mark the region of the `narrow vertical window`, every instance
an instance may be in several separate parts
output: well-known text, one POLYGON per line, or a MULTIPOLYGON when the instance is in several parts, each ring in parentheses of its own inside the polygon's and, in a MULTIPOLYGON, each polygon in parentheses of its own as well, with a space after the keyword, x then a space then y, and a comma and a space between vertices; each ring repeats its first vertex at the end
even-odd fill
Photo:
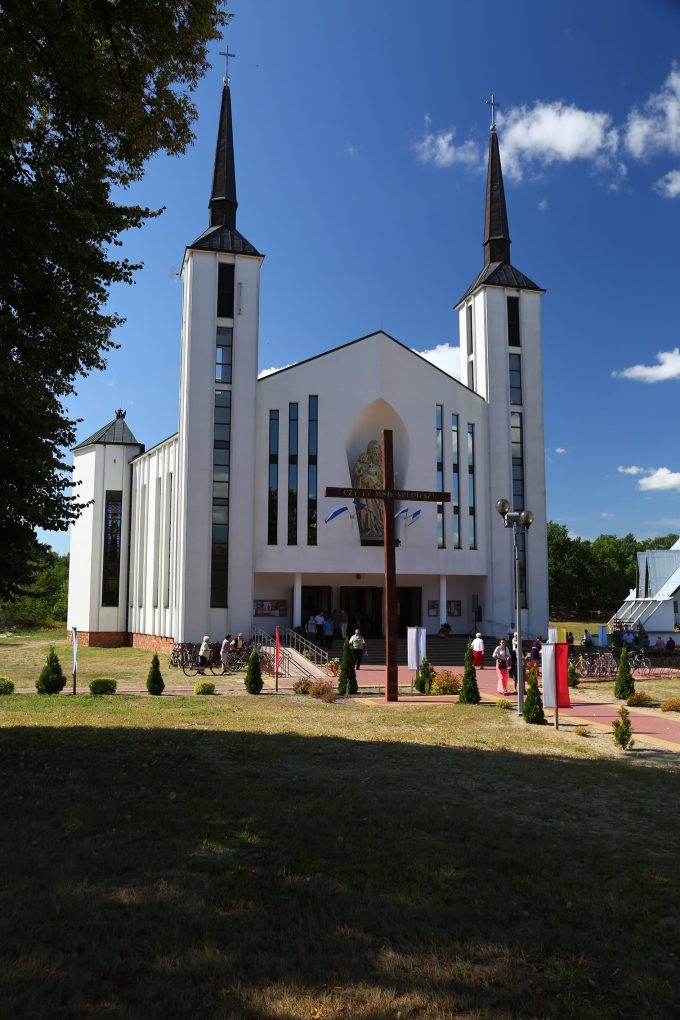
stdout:
POLYGON ((276 545, 278 540, 278 480, 279 438, 279 410, 270 410, 269 419, 269 464, 268 469, 269 473, 268 486, 268 544, 276 545))
POLYGON ((288 455, 288 545, 297 545, 297 515, 298 493, 298 406, 297 402, 290 402, 289 407, 288 455))
POLYGON ((211 585, 211 600, 210 604, 212 608, 226 608, 228 603, 228 549, 229 513, 230 444, 231 390, 216 390, 214 396, 214 439, 213 462, 212 527, 211 585))
POLYGON ((310 394, 308 404, 308 493, 307 516, 307 545, 317 545, 317 499, 318 471, 318 396, 310 394))
POLYGON ((153 608, 158 608, 159 602, 159 589, 161 565, 161 536, 160 532, 161 526, 161 505, 162 481, 160 477, 156 477, 156 485, 154 515, 153 563, 152 569, 153 585, 153 591, 152 602, 153 608))
POLYGON ((229 327, 217 327, 216 338, 215 381, 222 383, 232 383, 232 361, 233 339, 233 330, 229 327))
POLYGON ((469 388, 474 389, 475 385, 474 354, 474 332, 473 309, 472 303, 466 306, 466 329, 467 351, 467 384, 469 388))
POLYGON ((104 538, 102 584, 102 599, 101 603, 103 607, 118 607, 119 597, 121 544, 122 514, 122 491, 107 491, 105 495, 104 524, 104 538))
POLYGON ((508 296, 507 301, 508 342, 509 346, 521 346, 520 328, 519 307, 519 298, 508 296))
POLYGON ((522 405, 522 380, 521 355, 512 353, 509 356, 510 403, 514 405, 522 405))
MULTIPOLYGON (((521 412, 513 411, 510 416, 511 434, 512 477, 513 494, 512 499, 514 511, 520 511, 525 508, 523 446, 523 420, 521 412)), ((520 584, 520 606, 525 609, 527 605, 526 588, 526 556, 525 533, 518 534, 518 549, 520 584)))
POLYGON ((219 263, 218 268, 217 311, 217 317, 222 318, 233 318, 234 314, 234 283, 235 267, 233 263, 219 263))
MULTIPOLYGON (((444 492, 443 438, 443 405, 436 404, 435 429, 436 471, 436 492, 444 492)), ((438 548, 445 548, 444 520, 444 507, 443 503, 437 503, 437 536, 438 548)))
POLYGON ((173 489, 173 473, 169 472, 166 490, 166 505, 165 509, 166 529, 166 570, 164 586, 164 608, 169 608, 170 604, 170 590, 172 563, 172 526, 173 522, 172 511, 173 489))
POLYGON ((474 424, 469 423, 467 428, 468 466, 468 515, 469 537, 469 549, 477 549, 476 518, 475 491, 475 453, 474 424))
POLYGON ((453 532, 452 541, 453 547, 457 549, 461 548, 460 521, 460 493, 459 470, 459 418, 457 414, 452 414, 451 419, 452 472, 452 497, 453 519, 453 532))

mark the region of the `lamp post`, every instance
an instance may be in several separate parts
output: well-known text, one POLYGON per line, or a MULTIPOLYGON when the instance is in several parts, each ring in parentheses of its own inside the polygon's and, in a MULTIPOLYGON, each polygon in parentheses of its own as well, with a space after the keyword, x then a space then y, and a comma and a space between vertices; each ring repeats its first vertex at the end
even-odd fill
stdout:
POLYGON ((518 540, 518 535, 525 535, 534 519, 533 515, 529 510, 517 511, 511 511, 509 502, 505 499, 498 499, 495 505, 497 512, 502 516, 505 528, 512 528, 514 556, 514 578, 517 640, 517 662, 516 666, 518 699, 517 704, 518 715, 522 715, 524 691, 524 666, 522 644, 520 595, 520 562, 518 540))

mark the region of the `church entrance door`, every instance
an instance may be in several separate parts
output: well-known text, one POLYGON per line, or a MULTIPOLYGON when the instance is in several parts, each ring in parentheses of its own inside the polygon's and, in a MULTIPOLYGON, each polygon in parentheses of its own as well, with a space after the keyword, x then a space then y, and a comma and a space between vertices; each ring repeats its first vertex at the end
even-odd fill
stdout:
POLYGON ((418 627, 422 625, 422 587, 397 587, 398 615, 398 637, 406 637, 408 627, 418 627))
POLYGON ((358 627, 366 638, 375 638, 383 635, 383 589, 378 587, 340 587, 340 606, 348 613, 348 637, 358 627))
POLYGON ((301 589, 302 625, 304 629, 310 614, 315 615, 320 612, 328 611, 331 614, 333 607, 331 604, 332 591, 330 586, 305 586, 303 585, 301 589))

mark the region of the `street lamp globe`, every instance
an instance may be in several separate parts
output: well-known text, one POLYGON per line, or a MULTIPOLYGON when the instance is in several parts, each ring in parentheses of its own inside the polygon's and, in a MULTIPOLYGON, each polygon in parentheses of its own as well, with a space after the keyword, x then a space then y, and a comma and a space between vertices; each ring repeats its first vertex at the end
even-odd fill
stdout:
POLYGON ((510 508, 509 500, 502 498, 497 500, 495 506, 497 511, 502 517, 506 516, 510 508))
POLYGON ((528 528, 532 524, 534 520, 534 516, 532 512, 527 510, 521 511, 520 518, 521 522, 524 526, 528 528))

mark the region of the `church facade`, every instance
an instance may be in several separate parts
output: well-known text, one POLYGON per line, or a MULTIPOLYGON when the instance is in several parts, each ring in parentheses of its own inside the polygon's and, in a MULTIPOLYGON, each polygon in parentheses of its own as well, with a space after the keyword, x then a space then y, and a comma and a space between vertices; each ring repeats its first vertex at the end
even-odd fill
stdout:
POLYGON ((324 497, 325 486, 381 487, 381 430, 393 430, 396 488, 450 492, 451 502, 396 505, 398 628, 421 624, 434 634, 446 623, 454 633, 506 634, 515 613, 512 537, 493 507, 501 496, 535 515, 521 554, 520 589, 524 633, 547 632, 548 605, 540 287, 513 266, 496 127, 490 133, 482 270, 457 303, 462 382, 450 376, 382 330, 258 379, 258 327, 261 254, 238 230, 230 88, 226 83, 222 97, 208 227, 185 251, 182 269, 183 291, 178 432, 147 451, 133 434, 122 412, 74 449, 74 478, 81 483, 79 496, 92 502, 72 528, 68 621, 83 643, 158 648, 203 637, 303 625, 311 612, 346 609, 351 623, 373 637, 384 633, 382 505, 378 500, 341 501, 324 497))

